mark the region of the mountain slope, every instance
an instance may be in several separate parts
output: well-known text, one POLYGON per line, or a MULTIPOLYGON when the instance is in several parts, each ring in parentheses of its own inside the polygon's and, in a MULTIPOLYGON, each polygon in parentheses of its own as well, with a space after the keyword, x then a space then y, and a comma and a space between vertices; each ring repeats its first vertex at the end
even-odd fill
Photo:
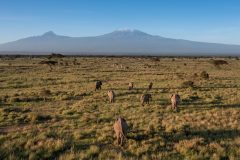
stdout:
POLYGON ((166 38, 158 36, 154 36, 137 30, 119 30, 110 33, 99 36, 91 37, 74 37, 60 36, 51 31, 39 36, 30 37, 7 43, 0 45, 0 51, 15 52, 52 52, 71 53, 75 53, 108 54, 178 54, 184 54, 188 55, 197 54, 240 54, 240 45, 231 45, 211 43, 197 42, 185 40, 166 38))

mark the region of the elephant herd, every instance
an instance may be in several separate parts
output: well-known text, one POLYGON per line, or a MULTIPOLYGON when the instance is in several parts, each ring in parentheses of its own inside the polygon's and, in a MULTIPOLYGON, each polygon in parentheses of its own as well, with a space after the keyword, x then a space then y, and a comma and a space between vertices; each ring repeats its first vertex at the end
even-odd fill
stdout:
MULTIPOLYGON (((118 145, 122 145, 125 138, 126 138, 128 127, 127 123, 125 119, 121 117, 120 117, 118 118, 117 118, 113 126, 117 139, 117 141, 118 145)), ((178 110, 178 105, 180 102, 180 96, 177 94, 173 94, 172 93, 171 98, 172 109, 177 110, 178 110)), ((152 99, 152 95, 148 93, 144 93, 146 94, 142 94, 140 98, 141 105, 144 106, 144 104, 149 104, 150 100, 152 99)), ((111 103, 114 103, 115 99, 115 93, 113 90, 109 90, 108 89, 107 94, 109 98, 109 102, 111 103)), ((102 82, 103 81, 97 80, 95 84, 95 91, 97 90, 101 90, 102 82)), ((128 90, 132 90, 134 87, 134 83, 132 82, 131 81, 128 85, 128 90)), ((153 86, 153 84, 151 81, 150 84, 148 86, 148 90, 151 90, 153 86)))

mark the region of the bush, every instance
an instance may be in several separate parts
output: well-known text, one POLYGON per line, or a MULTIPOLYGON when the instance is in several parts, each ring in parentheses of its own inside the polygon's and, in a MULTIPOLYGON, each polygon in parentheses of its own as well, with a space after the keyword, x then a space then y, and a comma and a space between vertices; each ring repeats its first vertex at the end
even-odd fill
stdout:
POLYGON ((193 75, 194 78, 197 78, 198 76, 197 72, 196 74, 195 72, 193 75))
POLYGON ((182 87, 193 87, 194 86, 194 82, 192 81, 186 81, 182 83, 182 87))
POLYGON ((201 78, 205 79, 209 79, 209 75, 206 71, 202 71, 200 75, 201 78))
POLYGON ((49 115, 42 115, 34 113, 32 113, 28 115, 28 120, 29 118, 30 122, 35 123, 45 121, 51 120, 53 118, 49 115))
POLYGON ((160 58, 156 57, 151 58, 152 61, 156 61, 156 62, 160 61, 160 58))
POLYGON ((40 92, 40 95, 47 96, 51 94, 51 91, 46 89, 42 89, 40 92))
POLYGON ((55 65, 59 62, 55 61, 49 60, 51 61, 40 61, 39 64, 45 64, 50 66, 55 65))
POLYGON ((20 102, 20 101, 19 97, 11 97, 7 100, 11 103, 18 102, 20 102))
POLYGON ((211 63, 217 67, 219 67, 221 65, 227 65, 229 63, 227 61, 223 60, 212 60, 211 63))
POLYGON ((190 125, 186 124, 182 126, 181 125, 180 131, 184 134, 186 135, 184 136, 190 136, 188 135, 192 132, 191 131, 190 125))
POLYGON ((64 58, 65 56, 61 54, 55 53, 50 53, 52 54, 47 57, 48 59, 55 58, 64 58))
POLYGON ((46 89, 42 89, 41 91, 40 89, 39 96, 42 96, 45 102, 47 96, 50 96, 51 95, 51 91, 46 89))

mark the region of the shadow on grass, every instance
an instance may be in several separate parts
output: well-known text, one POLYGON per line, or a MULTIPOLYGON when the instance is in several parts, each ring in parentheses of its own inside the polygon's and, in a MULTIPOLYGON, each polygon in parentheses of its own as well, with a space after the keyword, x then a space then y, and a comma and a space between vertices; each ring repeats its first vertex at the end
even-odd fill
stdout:
POLYGON ((240 106, 240 104, 215 104, 217 105, 212 105, 212 107, 225 108, 239 108, 240 106))
POLYGON ((225 139, 229 139, 229 138, 233 139, 239 136, 240 134, 240 130, 225 130, 221 129, 219 130, 204 130, 196 131, 192 131, 188 137, 197 136, 202 137, 208 141, 210 141, 208 142, 215 140, 213 141, 217 141, 225 139))
POLYGON ((215 86, 209 86, 203 87, 197 86, 194 88, 199 89, 214 89, 219 88, 217 89, 221 88, 219 89, 223 88, 221 89, 232 88, 240 88, 240 86, 238 85, 217 85, 215 86))
POLYGON ((219 141, 223 140, 224 139, 233 139, 239 136, 240 132, 240 130, 225 130, 222 129, 218 130, 203 130, 191 131, 188 133, 187 134, 182 132, 172 133, 169 134, 163 133, 163 137, 167 140, 171 140, 172 142, 176 143, 182 140, 188 140, 196 137, 200 137, 204 138, 206 142, 219 141))

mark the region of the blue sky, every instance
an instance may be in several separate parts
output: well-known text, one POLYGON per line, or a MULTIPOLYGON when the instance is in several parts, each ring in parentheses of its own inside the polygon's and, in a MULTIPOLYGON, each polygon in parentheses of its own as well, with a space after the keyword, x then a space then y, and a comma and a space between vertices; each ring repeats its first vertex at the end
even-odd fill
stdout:
POLYGON ((16 40, 20 38, 26 37, 34 35, 39 35, 51 30, 61 35, 74 36, 89 36, 100 35, 118 29, 126 28, 131 29, 137 29, 154 35, 158 35, 167 37, 209 42, 215 42, 233 44, 240 44, 240 0, 0 0, 0 43, 16 40))

